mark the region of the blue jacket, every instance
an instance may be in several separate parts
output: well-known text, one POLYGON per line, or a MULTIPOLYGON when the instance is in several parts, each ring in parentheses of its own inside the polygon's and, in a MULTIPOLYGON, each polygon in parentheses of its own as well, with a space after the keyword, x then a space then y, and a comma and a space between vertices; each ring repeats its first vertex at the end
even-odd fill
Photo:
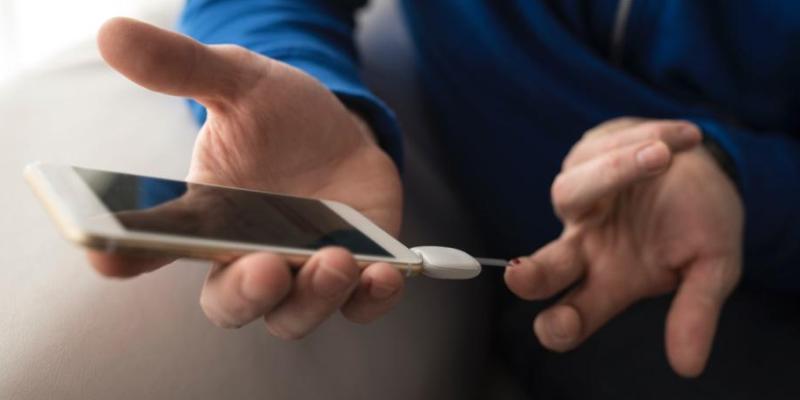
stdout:
MULTIPOLYGON (((800 3, 794 0, 763 1, 684 0, 405 0, 402 5, 417 48, 418 71, 437 133, 448 146, 451 171, 478 217, 496 255, 507 256, 527 253, 557 236, 560 228, 549 203, 549 186, 570 146, 589 128, 612 117, 624 115, 692 119, 733 158, 746 211, 745 274, 773 285, 793 289, 800 288, 800 3)), ((180 25, 183 31, 205 43, 235 43, 303 69, 320 80, 351 107, 367 115, 383 146, 399 163, 402 158, 399 131, 392 113, 360 82, 353 38, 353 13, 367 1, 295 0, 189 0, 180 25)))

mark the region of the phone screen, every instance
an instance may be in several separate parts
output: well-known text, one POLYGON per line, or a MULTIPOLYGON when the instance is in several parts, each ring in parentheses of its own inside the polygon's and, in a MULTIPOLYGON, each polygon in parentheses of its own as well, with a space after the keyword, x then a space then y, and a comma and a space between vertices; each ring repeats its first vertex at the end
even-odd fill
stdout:
POLYGON ((315 250, 328 245, 342 246, 357 254, 391 257, 391 254, 320 201, 316 200, 226 188, 155 178, 85 169, 74 167, 77 173, 112 213, 124 228, 133 231, 193 237, 315 250))

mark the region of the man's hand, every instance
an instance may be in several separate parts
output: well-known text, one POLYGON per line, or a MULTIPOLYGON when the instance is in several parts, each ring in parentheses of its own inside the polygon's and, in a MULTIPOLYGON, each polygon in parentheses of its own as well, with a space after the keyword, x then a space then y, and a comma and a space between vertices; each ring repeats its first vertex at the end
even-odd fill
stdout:
MULTIPOLYGON (((208 118, 196 141, 188 181, 265 190, 340 201, 354 207, 389 232, 396 235, 400 227, 402 199, 401 186, 395 165, 376 144, 367 125, 346 109, 332 93, 310 76, 287 65, 235 46, 205 46, 187 37, 132 20, 119 18, 108 21, 99 32, 98 43, 102 55, 108 64, 139 85, 161 93, 194 98, 208 109, 208 118)), ((377 263, 360 270, 349 252, 335 247, 316 252, 293 278, 285 259, 268 253, 251 254, 227 265, 213 267, 202 291, 201 304, 209 319, 220 326, 237 327, 263 316, 271 333, 284 338, 303 337, 339 308, 351 321, 366 322, 381 316, 399 299, 403 286, 402 274, 385 263, 377 263)), ((131 276, 163 266, 164 261, 143 259, 93 252, 88 255, 92 263, 102 274, 113 276, 131 276)))
POLYGON ((590 131, 573 147, 552 187, 552 200, 557 214, 565 226, 561 236, 530 256, 518 258, 505 274, 506 283, 515 294, 527 300, 548 298, 577 283, 553 306, 543 311, 535 318, 533 329, 543 346, 555 351, 572 350, 613 317, 638 300, 678 290, 667 317, 665 342, 668 358, 674 370, 684 376, 697 376, 703 371, 709 355, 720 311, 725 300, 735 287, 740 277, 743 207, 733 184, 699 144, 701 135, 697 127, 687 122, 646 120, 623 118, 607 122, 590 131))

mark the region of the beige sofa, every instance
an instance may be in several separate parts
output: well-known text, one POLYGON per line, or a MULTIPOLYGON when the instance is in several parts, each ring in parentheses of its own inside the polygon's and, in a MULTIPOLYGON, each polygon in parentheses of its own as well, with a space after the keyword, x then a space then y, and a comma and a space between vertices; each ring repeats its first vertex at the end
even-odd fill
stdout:
MULTIPOLYGON (((182 261, 162 270, 130 281, 104 280, 91 271, 79 249, 63 240, 20 176, 25 163, 40 160, 169 177, 181 178, 186 172, 196 127, 182 100, 142 91, 103 65, 88 37, 86 43, 46 63, 46 68, 26 74, 0 87, 0 181, 5 189, 0 199, 0 235, 3 251, 0 258, 0 399, 341 399, 440 399, 481 397, 484 383, 487 331, 486 285, 482 281, 446 282, 418 278, 410 281, 405 299, 394 312, 376 323, 361 327, 336 316, 309 338, 296 342, 283 342, 267 335, 262 324, 254 323, 238 330, 220 330, 207 322, 197 303, 200 286, 208 267, 204 262, 182 261)), ((477 249, 456 200, 435 171, 435 156, 419 118, 408 44, 393 1, 378 1, 362 19, 360 38, 370 81, 395 106, 411 139, 406 176, 409 202, 404 239, 411 244, 447 243, 477 249)), ((164 9, 144 17, 166 26, 171 24, 179 3, 171 0, 164 9)))

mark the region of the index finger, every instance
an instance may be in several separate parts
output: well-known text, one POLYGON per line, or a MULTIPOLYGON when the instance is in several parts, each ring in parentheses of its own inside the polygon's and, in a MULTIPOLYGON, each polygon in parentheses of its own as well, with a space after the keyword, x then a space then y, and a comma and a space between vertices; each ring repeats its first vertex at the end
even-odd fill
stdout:
POLYGON ((591 209, 598 202, 607 196, 612 195, 636 182, 654 175, 662 171, 669 165, 672 155, 669 148, 661 141, 651 143, 630 145, 621 149, 617 149, 563 172, 557 176, 553 183, 551 190, 552 201, 557 214, 562 218, 570 219, 579 217, 591 209))
POLYGON ((699 128, 691 122, 678 120, 654 120, 646 121, 630 119, 617 120, 612 121, 588 132, 581 141, 575 145, 565 159, 563 165, 563 169, 574 167, 595 157, 600 154, 636 143, 652 142, 658 140, 663 142, 674 152, 684 151, 700 143, 702 136, 699 128))

